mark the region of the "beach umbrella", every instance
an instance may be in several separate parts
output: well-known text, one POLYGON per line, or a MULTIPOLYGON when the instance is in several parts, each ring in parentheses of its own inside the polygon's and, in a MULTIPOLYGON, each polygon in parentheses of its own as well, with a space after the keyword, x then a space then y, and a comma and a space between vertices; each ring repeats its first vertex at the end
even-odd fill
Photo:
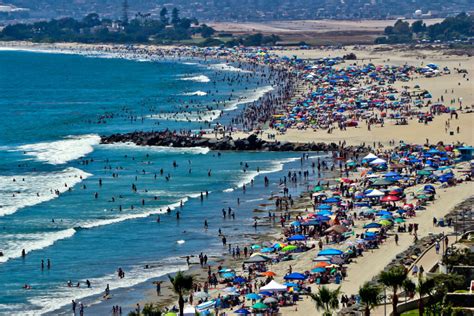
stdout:
POLYGON ((281 251, 286 252, 295 250, 299 247, 292 245, 288 245, 281 249, 281 251))
POLYGON ((268 297, 264 299, 263 302, 265 304, 273 304, 278 302, 278 300, 276 298, 272 297, 268 297))
POLYGON ((194 297, 199 299, 204 300, 210 297, 210 294, 207 293, 203 291, 199 291, 201 292, 197 292, 193 294, 194 297))
POLYGON ((402 223, 406 221, 402 218, 400 217, 398 218, 397 218, 393 221, 396 223, 402 223))
POLYGON ((242 277, 237 277, 235 278, 234 278, 233 282, 236 283, 244 283, 248 281, 244 278, 242 277))
POLYGON ((329 265, 330 264, 326 261, 320 261, 316 263, 315 268, 322 267, 324 268, 325 267, 329 265))
POLYGON ((270 259, 266 257, 259 255, 257 255, 245 260, 244 263, 260 263, 269 261, 270 259))
POLYGON ((322 204, 318 206, 318 209, 321 210, 331 210, 332 208, 332 206, 327 204, 322 204))
POLYGON ((332 211, 328 210, 329 209, 325 209, 320 211, 316 214, 318 215, 325 216, 329 216, 333 214, 332 211))
POLYGON ((226 279, 233 278, 235 277, 235 273, 234 273, 228 272, 230 273, 224 273, 220 276, 222 276, 222 278, 226 279))
POLYGON ((418 172, 417 170, 417 175, 426 176, 428 176, 432 174, 432 172, 427 170, 419 170, 418 172))
POLYGON ((270 253, 274 251, 276 249, 269 247, 268 247, 261 249, 261 252, 264 253, 270 253))
POLYGON ((295 235, 290 237, 286 240, 291 241, 302 241, 306 240, 306 237, 302 235, 295 235))
POLYGON ((394 195, 388 195, 383 197, 379 200, 382 202, 391 202, 398 201, 401 199, 398 196, 394 195))
POLYGON ((322 273, 326 271, 326 268, 322 267, 317 267, 319 268, 314 268, 310 271, 313 273, 322 273))
POLYGON ((390 185, 395 181, 393 181, 388 178, 384 178, 386 179, 379 179, 375 181, 375 182, 370 185, 372 186, 386 186, 390 185))
POLYGON ((383 225, 380 224, 375 222, 372 222, 363 226, 364 229, 379 228, 383 225))
POLYGON ((241 308, 233 312, 236 314, 247 315, 251 314, 252 313, 248 310, 244 308, 241 308))
POLYGON ((344 257, 343 259, 340 255, 337 255, 332 257, 330 262, 334 264, 341 265, 345 263, 344 257))
POLYGON ((371 233, 378 233, 380 230, 380 228, 370 228, 366 230, 368 231, 366 232, 371 233))
MULTIPOLYGON (((268 296, 272 296, 273 294, 272 292, 264 290, 265 291, 260 291, 259 294, 261 295, 268 296)), ((286 288, 288 287, 284 286, 285 287, 285 291, 288 289, 286 288)))
POLYGON ((331 260, 331 258, 326 256, 318 256, 314 258, 313 261, 316 262, 327 262, 331 260))
POLYGON ((269 306, 261 302, 259 302, 255 304, 251 307, 254 309, 267 309, 268 307, 269 306))
POLYGON ((330 256, 339 255, 343 254, 343 251, 339 250, 340 249, 330 248, 329 248, 321 250, 318 254, 318 256, 330 256))
POLYGON ((171 312, 167 312, 167 313, 163 315, 165 316, 177 316, 177 313, 171 312))
POLYGON ((398 177, 401 175, 397 172, 392 171, 387 173, 383 176, 388 177, 398 177))
POLYGON ((250 293, 246 295, 246 298, 249 300, 258 300, 262 298, 259 294, 255 293, 250 293))
POLYGON ((289 224, 292 226, 301 226, 301 223, 298 221, 294 221, 289 224))
POLYGON ((381 210, 375 214, 377 215, 376 216, 392 215, 391 212, 385 210, 381 210))
POLYGON ((259 245, 255 245, 257 244, 253 245, 250 247, 254 250, 257 250, 261 248, 261 246, 259 245))
POLYGON ((331 220, 330 219, 330 217, 321 215, 318 215, 316 219, 323 222, 331 220))
POLYGON ((321 186, 316 186, 313 188, 313 192, 319 192, 324 191, 324 188, 321 186))
POLYGON ((294 272, 289 274, 288 274, 284 276, 284 279, 287 280, 305 280, 307 278, 304 274, 296 272, 294 272))
POLYGON ((276 276, 276 273, 271 271, 268 271, 261 273, 261 275, 269 277, 273 277, 276 276))
POLYGON ((390 226, 392 223, 388 220, 382 220, 378 222, 383 226, 390 226))
POLYGON ((296 283, 291 282, 287 282, 283 284, 287 287, 298 287, 300 286, 296 283))
POLYGON ((340 198, 336 197, 333 197, 329 198, 323 201, 323 203, 338 203, 340 202, 340 198))

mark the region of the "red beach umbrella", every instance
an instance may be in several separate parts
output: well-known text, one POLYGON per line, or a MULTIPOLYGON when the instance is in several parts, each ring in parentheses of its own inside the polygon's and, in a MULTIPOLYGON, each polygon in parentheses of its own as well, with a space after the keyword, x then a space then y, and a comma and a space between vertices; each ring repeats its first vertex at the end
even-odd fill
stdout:
POLYGON ((388 195, 383 197, 379 200, 381 201, 384 202, 391 202, 398 201, 401 199, 397 196, 393 195, 388 195))

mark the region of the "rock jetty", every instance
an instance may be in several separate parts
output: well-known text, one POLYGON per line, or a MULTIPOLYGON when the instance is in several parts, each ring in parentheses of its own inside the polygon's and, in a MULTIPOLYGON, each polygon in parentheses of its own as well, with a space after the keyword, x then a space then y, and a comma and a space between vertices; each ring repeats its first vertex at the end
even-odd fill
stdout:
POLYGON ((113 134, 109 136, 101 136, 101 143, 105 144, 118 143, 133 143, 140 146, 148 146, 185 147, 206 147, 212 150, 253 151, 296 151, 300 152, 307 151, 337 151, 341 148, 335 143, 325 144, 327 143, 301 143, 279 142, 277 141, 271 142, 259 139, 255 134, 243 139, 234 139, 228 135, 219 139, 207 138, 200 136, 178 134, 166 131, 160 132, 146 132, 140 131, 131 133, 119 134, 113 134))

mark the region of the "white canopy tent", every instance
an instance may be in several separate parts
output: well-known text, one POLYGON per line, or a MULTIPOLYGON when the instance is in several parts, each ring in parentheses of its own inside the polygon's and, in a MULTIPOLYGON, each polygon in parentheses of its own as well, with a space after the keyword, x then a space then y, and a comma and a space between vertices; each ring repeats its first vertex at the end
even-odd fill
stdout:
POLYGON ((378 157, 374 154, 372 153, 370 153, 364 157, 363 156, 363 160, 377 159, 378 157))
POLYGON ((276 292, 287 291, 287 287, 284 285, 280 284, 277 282, 273 280, 271 282, 264 286, 259 289, 262 291, 272 291, 276 292))
POLYGON ((383 159, 379 158, 378 158, 374 160, 369 163, 369 164, 374 165, 381 164, 385 164, 387 161, 383 159))
POLYGON ((385 196, 385 194, 379 190, 375 189, 373 190, 367 194, 364 195, 367 197, 380 197, 385 196))

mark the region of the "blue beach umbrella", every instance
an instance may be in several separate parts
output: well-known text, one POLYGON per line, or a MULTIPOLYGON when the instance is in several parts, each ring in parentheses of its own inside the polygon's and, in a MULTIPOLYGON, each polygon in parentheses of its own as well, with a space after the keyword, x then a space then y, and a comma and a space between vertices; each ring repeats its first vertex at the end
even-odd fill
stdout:
POLYGON ((322 273, 326 271, 326 269, 322 267, 317 267, 319 268, 315 268, 311 270, 311 272, 316 273, 322 273))
POLYGON ((288 282, 283 284, 286 286, 289 287, 299 287, 299 285, 295 283, 291 282, 288 282))
POLYGON ((251 314, 251 312, 244 308, 241 308, 233 312, 236 314, 247 315, 251 314))
POLYGON ((291 241, 302 241, 306 240, 306 237, 302 235, 295 235, 290 237, 286 240, 291 241))
POLYGON ((242 277, 237 277, 232 281, 235 283, 244 283, 248 281, 244 278, 242 277))
POLYGON ((235 273, 224 273, 221 275, 223 276, 221 277, 226 279, 235 277, 235 273))
POLYGON ((332 209, 332 206, 330 205, 324 204, 322 204, 318 206, 318 209, 321 210, 328 210, 332 209))
POLYGON ((328 249, 324 249, 318 253, 318 256, 331 256, 344 254, 342 253, 344 252, 338 249, 330 248, 326 248, 328 249))
POLYGON ((365 225, 364 226, 363 228, 366 229, 374 228, 378 228, 382 227, 382 225, 378 223, 373 222, 365 225))
POLYGON ((304 274, 295 272, 290 274, 289 274, 285 276, 284 277, 285 280, 305 280, 307 278, 304 274))
POLYGON ((246 298, 250 300, 258 300, 262 298, 259 294, 255 293, 250 293, 246 295, 246 298))

